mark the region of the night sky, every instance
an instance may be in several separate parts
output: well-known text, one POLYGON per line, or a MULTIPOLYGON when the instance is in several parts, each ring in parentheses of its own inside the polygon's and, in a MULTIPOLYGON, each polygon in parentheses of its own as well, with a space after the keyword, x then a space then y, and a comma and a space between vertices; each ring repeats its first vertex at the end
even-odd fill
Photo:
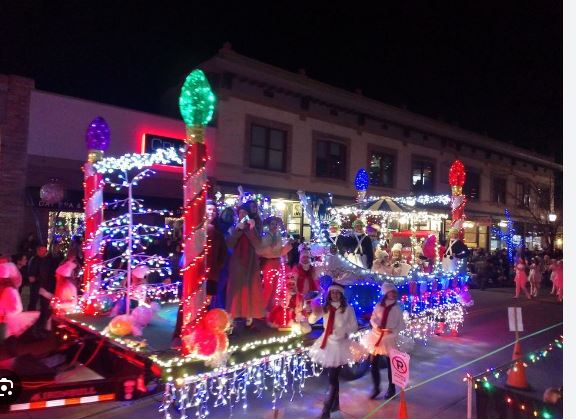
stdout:
POLYGON ((178 90, 187 73, 214 54, 228 40, 240 54, 292 71, 304 68, 310 78, 351 90, 361 88, 364 95, 475 131, 561 159, 562 147, 562 3, 556 0, 522 1, 503 0, 381 1, 385 6, 372 5, 368 2, 321 3, 317 2, 226 2, 190 0, 185 2, 87 1, 0 1, 0 73, 17 74, 34 78, 39 89, 176 117, 178 90))

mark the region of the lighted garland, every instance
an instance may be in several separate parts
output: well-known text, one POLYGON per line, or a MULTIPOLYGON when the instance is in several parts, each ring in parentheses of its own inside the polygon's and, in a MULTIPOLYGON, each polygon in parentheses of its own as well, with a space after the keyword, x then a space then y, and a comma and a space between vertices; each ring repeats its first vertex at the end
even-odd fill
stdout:
MULTIPOLYGON (((401 203, 412 207, 417 204, 426 205, 438 204, 445 205, 449 205, 451 202, 451 197, 448 195, 439 195, 435 196, 423 195, 421 196, 395 197, 394 200, 401 203)), ((367 200, 378 199, 378 197, 372 197, 367 200)))
MULTIPOLYGON (((487 392, 492 391, 495 386, 490 380, 497 380, 511 368, 516 369, 514 366, 517 361, 513 361, 502 366, 488 369, 484 372, 474 376, 467 374, 463 379, 464 382, 473 381, 474 389, 482 388, 487 392)), ((515 406, 521 411, 536 418, 552 419, 554 415, 544 408, 540 408, 531 402, 522 401, 521 395, 510 393, 505 393, 504 398, 504 402, 510 407, 515 406)), ((561 336, 538 350, 527 353, 522 359, 525 368, 531 364, 533 365, 545 359, 551 353, 559 350, 563 350, 563 336, 561 336)))
POLYGON ((179 418, 186 418, 190 416, 198 418, 206 418, 210 413, 211 409, 228 405, 231 413, 235 406, 240 406, 245 410, 248 406, 248 395, 252 394, 261 399, 265 394, 270 397, 273 411, 279 399, 289 397, 290 402, 297 396, 302 396, 302 392, 306 379, 320 374, 310 362, 307 352, 303 352, 301 347, 278 353, 253 362, 244 363, 225 370, 216 369, 208 374, 169 380, 166 386, 162 404, 159 411, 168 419, 172 418, 172 413, 178 413, 179 418))
POLYGON ((93 165, 99 174, 111 174, 117 171, 121 171, 126 172, 135 169, 139 170, 156 165, 168 165, 173 164, 180 165, 182 164, 182 160, 177 150, 173 148, 166 149, 156 149, 154 153, 136 154, 126 154, 118 158, 112 157, 104 158, 93 165))

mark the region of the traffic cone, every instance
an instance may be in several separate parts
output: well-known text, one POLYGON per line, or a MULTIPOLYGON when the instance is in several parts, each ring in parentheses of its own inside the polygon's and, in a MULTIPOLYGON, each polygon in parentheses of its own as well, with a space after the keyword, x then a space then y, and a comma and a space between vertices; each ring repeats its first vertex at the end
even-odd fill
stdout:
POLYGON ((521 359, 522 355, 519 341, 516 341, 513 352, 513 357, 514 365, 508 370, 507 375, 508 375, 506 383, 508 387, 525 390, 531 388, 526 379, 524 363, 521 359))
POLYGON ((401 419, 408 419, 407 410, 407 405, 406 403, 404 389, 401 389, 400 394, 400 404, 398 418, 401 419))

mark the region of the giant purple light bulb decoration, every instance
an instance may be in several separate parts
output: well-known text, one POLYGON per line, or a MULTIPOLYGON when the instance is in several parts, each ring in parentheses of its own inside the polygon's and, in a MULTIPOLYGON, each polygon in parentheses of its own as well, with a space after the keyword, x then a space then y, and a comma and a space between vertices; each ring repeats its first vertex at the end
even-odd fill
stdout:
POLYGON ((103 220, 103 191, 104 183, 101 175, 94 169, 93 164, 103 158, 104 151, 108 149, 110 142, 110 129, 104 118, 98 116, 87 127, 85 140, 88 151, 87 161, 83 168, 84 173, 85 209, 85 238, 83 247, 85 259, 83 285, 84 295, 89 299, 91 294, 98 290, 100 275, 95 269, 102 260, 102 255, 100 251, 100 246, 102 239, 101 234, 96 233, 103 220))

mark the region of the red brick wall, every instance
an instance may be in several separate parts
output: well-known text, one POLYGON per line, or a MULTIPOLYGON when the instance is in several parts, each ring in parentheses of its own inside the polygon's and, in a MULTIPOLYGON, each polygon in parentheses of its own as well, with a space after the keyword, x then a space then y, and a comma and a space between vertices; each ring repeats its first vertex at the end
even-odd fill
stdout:
POLYGON ((25 191, 26 181, 29 110, 31 91, 34 87, 34 81, 26 78, 12 75, 0 75, 0 101, 4 101, 0 106, 3 111, 0 119, 0 253, 4 254, 15 253, 24 235, 25 191))

